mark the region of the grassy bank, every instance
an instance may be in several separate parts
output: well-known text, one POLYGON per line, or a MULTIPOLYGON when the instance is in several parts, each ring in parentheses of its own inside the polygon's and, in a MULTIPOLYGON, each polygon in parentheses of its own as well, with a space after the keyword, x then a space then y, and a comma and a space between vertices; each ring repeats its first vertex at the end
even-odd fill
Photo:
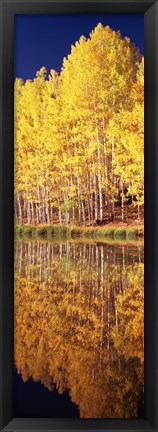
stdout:
POLYGON ((40 239, 44 238, 50 240, 54 238, 58 239, 61 238, 92 238, 97 239, 110 238, 114 240, 136 240, 144 235, 144 229, 143 225, 125 225, 120 226, 116 224, 110 224, 100 227, 95 226, 87 227, 83 227, 68 225, 70 226, 58 225, 40 225, 36 226, 32 225, 23 225, 15 227, 15 238, 21 238, 28 239, 26 238, 40 239))

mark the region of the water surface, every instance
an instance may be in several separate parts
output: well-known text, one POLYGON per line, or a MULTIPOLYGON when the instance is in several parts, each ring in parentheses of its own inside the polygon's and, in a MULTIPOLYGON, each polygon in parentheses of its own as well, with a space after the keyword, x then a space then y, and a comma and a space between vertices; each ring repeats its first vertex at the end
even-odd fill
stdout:
POLYGON ((144 340, 143 318, 144 306, 143 296, 144 290, 143 267, 143 244, 111 244, 86 241, 67 241, 53 242, 16 240, 15 245, 15 413, 17 417, 72 417, 95 418, 130 418, 143 416, 144 361, 143 338, 144 340))

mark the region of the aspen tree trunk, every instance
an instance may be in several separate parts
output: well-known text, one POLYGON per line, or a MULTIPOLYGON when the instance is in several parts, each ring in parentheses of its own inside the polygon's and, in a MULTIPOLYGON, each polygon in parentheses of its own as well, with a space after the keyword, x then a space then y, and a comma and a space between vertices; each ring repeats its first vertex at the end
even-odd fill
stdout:
MULTIPOLYGON (((76 221, 80 223, 81 217, 81 207, 80 200, 79 185, 79 181, 77 177, 77 183, 74 179, 74 185, 75 183, 78 199, 78 221, 76 221)), ((74 155, 76 158, 76 139, 75 134, 73 134, 74 138, 74 155)), ((73 204, 73 210, 72 208, 73 216, 73 222, 75 222, 75 207, 73 204)), ((73 127, 75 124, 73 120, 73 122, 73 127)), ((72 167, 71 168, 72 170, 72 167)), ((72 174, 71 175, 72 177, 72 174)))
MULTIPOLYGON (((92 192, 92 182, 91 173, 90 175, 90 195, 91 193, 90 200, 90 204, 91 220, 92 224, 94 224, 93 215, 93 196, 91 192, 92 192)), ((97 206, 98 206, 97 200, 97 196, 96 185, 96 178, 94 174, 94 181, 95 199, 95 219, 99 218, 98 217, 98 210, 97 206)), ((88 85, 86 83, 86 95, 88 107, 88 116, 90 124, 90 131, 92 132, 91 123, 91 115, 89 105, 88 89, 88 85)), ((89 148, 90 148, 92 141, 92 133, 89 140, 89 148)), ((91 164, 90 162, 90 170, 92 167, 92 163, 94 167, 94 161, 93 159, 91 164)))
POLYGON ((45 188, 46 187, 42 186, 42 220, 44 224, 46 222, 45 211, 45 188))
MULTIPOLYGON (((66 200, 68 204, 67 205, 67 210, 68 220, 68 224, 70 221, 70 210, 69 206, 70 208, 69 203, 69 198, 67 192, 66 194, 66 200)), ((68 191, 70 187, 70 179, 68 179, 68 191)))
POLYGON ((81 205, 82 207, 82 212, 83 224, 85 227, 86 222, 85 213, 85 209, 84 204, 82 199, 81 205))
POLYGON ((68 227, 69 219, 69 213, 68 213, 66 200, 67 198, 65 194, 64 195, 64 200, 65 214, 65 223, 68 227))
POLYGON ((30 204, 31 206, 31 221, 34 225, 35 222, 34 215, 34 209, 33 202, 32 199, 30 204))
POLYGON ((78 202, 78 221, 80 224, 81 220, 81 210, 80 195, 80 186, 78 178, 77 179, 77 188, 78 202))
POLYGON ((38 204, 38 208, 39 218, 38 219, 40 223, 42 219, 41 214, 41 209, 40 204, 41 206, 40 201, 41 201, 40 198, 40 190, 38 180, 38 174, 37 177, 37 190, 38 204))
POLYGON ((45 206, 46 208, 45 207, 46 214, 47 224, 50 224, 49 208, 48 201, 48 197, 47 197, 45 206))
MULTIPOLYGON (((108 198, 108 181, 107 164, 107 157, 106 142, 105 125, 105 120, 104 115, 103 113, 102 119, 103 135, 104 154, 105 173, 105 204, 107 208, 108 198)), ((103 105, 102 107, 102 113, 103 111, 103 105)))
MULTIPOLYGON (((114 157, 115 151, 114 136, 112 138, 111 148, 112 154, 112 161, 111 172, 112 186, 114 186, 114 157)), ((113 198, 112 205, 112 215, 114 218, 114 196, 111 198, 113 198)), ((115 98, 113 94, 113 96, 113 117, 114 119, 114 114, 115 98)))
POLYGON ((21 226, 22 222, 22 212, 20 198, 19 194, 17 194, 18 209, 19 219, 19 223, 21 226))
POLYGON ((47 185, 49 184, 49 180, 48 171, 47 172, 47 181, 46 186, 47 186, 45 194, 46 195, 45 210, 46 214, 46 218, 47 224, 50 224, 50 220, 49 207, 49 196, 48 187, 47 185))
MULTIPOLYGON (((74 224, 75 216, 75 210, 74 203, 72 205, 72 221, 74 224)), ((72 164, 71 166, 71 187, 73 187, 73 183, 72 168, 72 164)), ((74 202, 73 200, 72 198, 72 202, 74 202)))
POLYGON ((37 203, 35 203, 35 211, 36 219, 36 223, 39 224, 38 211, 37 203))
POLYGON ((29 225, 31 220, 30 215, 30 204, 28 198, 27 201, 27 222, 29 225))
MULTIPOLYGON (((26 207, 27 201, 26 196, 26 192, 24 192, 24 198, 23 211, 23 215, 24 221, 26 218, 26 207)), ((25 186, 26 188, 26 185, 25 186)))
POLYGON ((44 199, 42 199, 42 222, 45 223, 45 210, 44 199))
POLYGON ((91 175, 92 165, 90 162, 90 172, 89 181, 90 197, 90 216, 92 225, 94 224, 93 211, 93 201, 92 186, 92 179, 91 175))
POLYGON ((90 223, 90 211, 89 198, 87 194, 86 203, 87 213, 88 219, 89 225, 90 223))
POLYGON ((53 208, 51 204, 50 211, 50 220, 52 224, 53 222, 53 208))
POLYGON ((93 195, 91 192, 90 197, 90 211, 91 221, 92 225, 94 225, 94 221, 93 210, 93 195))
POLYGON ((59 223, 62 224, 62 220, 61 213, 60 202, 58 198, 58 205, 59 219, 59 223))
POLYGON ((80 225, 81 222, 81 203, 79 198, 78 211, 78 221, 80 225))
POLYGON ((14 210, 15 224, 19 223, 18 222, 17 209, 17 205, 15 200, 14 206, 14 210))
POLYGON ((91 223, 91 218, 90 207, 89 192, 89 185, 88 170, 88 166, 87 168, 87 200, 86 198, 87 204, 87 208, 88 218, 89 226, 91 223))
POLYGON ((75 220, 75 208, 73 203, 72 210, 72 221, 74 224, 75 220))
POLYGON ((139 194, 138 197, 138 202, 137 206, 138 212, 138 221, 140 218, 140 209, 139 198, 139 194))
POLYGON ((99 194, 100 212, 100 219, 102 222, 103 218, 103 208, 102 191, 102 187, 101 170, 101 161, 100 144, 99 135, 98 126, 98 122, 96 110, 96 102, 94 102, 94 106, 95 120, 96 126, 97 140, 97 144, 98 164, 98 180, 99 194))
MULTIPOLYGON (((101 176, 100 167, 98 170, 98 176, 99 190, 99 194, 100 210, 100 219, 102 222, 103 218, 103 207, 102 192, 101 180, 101 176)), ((98 146, 98 150, 99 152, 99 148, 98 146)))
POLYGON ((122 182, 122 201, 121 205, 122 213, 122 221, 124 221, 124 185, 122 182))

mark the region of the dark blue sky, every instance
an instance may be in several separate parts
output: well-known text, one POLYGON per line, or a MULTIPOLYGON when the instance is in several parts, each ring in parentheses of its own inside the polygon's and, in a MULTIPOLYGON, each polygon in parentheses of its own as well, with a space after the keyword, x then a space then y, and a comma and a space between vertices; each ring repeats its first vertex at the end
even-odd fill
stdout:
POLYGON ((104 26, 108 25, 114 30, 120 30, 123 37, 128 36, 139 48, 142 54, 144 54, 144 14, 57 14, 51 15, 15 15, 15 24, 14 45, 15 49, 14 58, 14 76, 25 80, 34 78, 36 71, 45 66, 48 72, 52 69, 60 72, 63 58, 69 54, 71 49, 71 45, 75 43, 79 39, 81 35, 88 37, 90 33, 100 21, 104 26))

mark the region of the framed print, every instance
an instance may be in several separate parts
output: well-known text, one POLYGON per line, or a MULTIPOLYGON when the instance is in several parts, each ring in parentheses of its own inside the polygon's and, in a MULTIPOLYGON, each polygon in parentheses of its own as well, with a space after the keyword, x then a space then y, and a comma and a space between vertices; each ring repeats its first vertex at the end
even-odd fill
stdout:
POLYGON ((4 431, 55 430, 98 431, 157 431, 157 316, 157 163, 157 43, 158 5, 157 1, 69 1, 43 1, 1 0, 1 150, 1 203, 0 210, 2 239, 0 244, 1 266, 1 356, 0 360, 1 380, 0 429, 4 431))

